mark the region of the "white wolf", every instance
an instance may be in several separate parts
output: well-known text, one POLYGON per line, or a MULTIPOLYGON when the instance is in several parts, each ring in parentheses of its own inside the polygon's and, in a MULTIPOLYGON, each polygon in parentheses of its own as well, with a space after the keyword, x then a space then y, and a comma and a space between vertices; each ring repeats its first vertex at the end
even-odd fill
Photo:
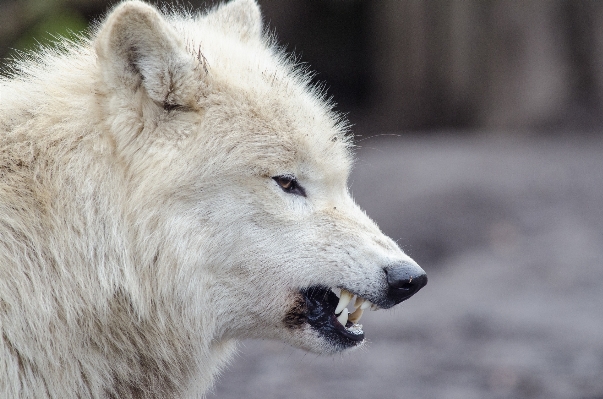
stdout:
POLYGON ((410 297, 428 282, 423 271, 358 208, 349 195, 346 184, 352 157, 346 126, 308 78, 263 35, 260 11, 254 0, 235 0, 204 15, 165 14, 137 0, 119 4, 89 39, 33 55, 15 65, 10 77, 0 79, 0 398, 156 398, 201 397, 241 338, 274 338, 317 353, 333 353, 361 345, 365 335, 357 322, 366 307, 388 308, 410 297), (355 294, 357 310, 348 316, 347 305, 355 294), (340 300, 330 288, 342 290, 340 300))

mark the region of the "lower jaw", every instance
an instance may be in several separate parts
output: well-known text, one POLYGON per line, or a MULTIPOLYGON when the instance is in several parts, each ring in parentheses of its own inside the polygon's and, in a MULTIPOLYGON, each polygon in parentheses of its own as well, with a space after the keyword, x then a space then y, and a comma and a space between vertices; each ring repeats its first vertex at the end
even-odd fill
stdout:
POLYGON ((293 346, 317 355, 326 356, 334 355, 340 353, 353 351, 361 347, 365 344, 366 340, 358 341, 351 341, 343 339, 339 336, 334 335, 320 331, 318 331, 310 325, 307 325, 292 337, 290 336, 284 340, 293 346))
POLYGON ((362 339, 351 339, 344 335, 339 332, 324 331, 318 331, 313 328, 320 336, 322 340, 326 341, 325 352, 330 353, 336 353, 355 348, 362 346, 365 342, 363 333, 362 335, 362 339))
POLYGON ((333 355, 338 354, 344 352, 348 352, 353 351, 363 346, 366 341, 364 340, 360 341, 356 341, 352 343, 348 342, 343 342, 339 339, 333 340, 329 339, 327 336, 321 335, 322 345, 315 352, 321 355, 333 355))
POLYGON ((314 287, 301 292, 305 299, 306 317, 306 321, 309 326, 313 330, 326 342, 333 352, 337 352, 360 346, 364 343, 364 335, 361 325, 347 322, 345 328, 338 320, 334 313, 338 300, 337 296, 328 288, 318 287, 314 287))

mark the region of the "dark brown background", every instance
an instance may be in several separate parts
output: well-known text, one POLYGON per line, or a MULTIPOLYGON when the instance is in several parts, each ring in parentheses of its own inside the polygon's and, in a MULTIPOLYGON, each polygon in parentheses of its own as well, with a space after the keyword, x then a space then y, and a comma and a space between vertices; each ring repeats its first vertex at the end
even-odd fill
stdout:
MULTIPOLYGON (((603 2, 592 0, 542 0, 536 1, 488 0, 259 0, 266 23, 287 49, 294 51, 318 73, 317 80, 325 83, 344 112, 349 112, 358 134, 372 134, 385 131, 465 130, 478 128, 548 131, 552 129, 590 131, 601 126, 603 101, 603 2)), ((114 0, 0 0, 0 57, 9 56, 11 48, 23 49, 34 46, 33 38, 47 43, 47 31, 66 35, 68 29, 79 31, 91 20, 99 19, 114 0)), ((191 9, 205 9, 217 1, 190 0, 177 2, 191 9)))

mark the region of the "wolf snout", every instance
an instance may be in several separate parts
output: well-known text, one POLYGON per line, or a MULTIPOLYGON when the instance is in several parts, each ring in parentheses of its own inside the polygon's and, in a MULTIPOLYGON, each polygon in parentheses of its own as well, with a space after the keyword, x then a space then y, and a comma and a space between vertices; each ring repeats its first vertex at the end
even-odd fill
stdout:
POLYGON ((418 265, 408 262, 402 262, 386 267, 384 270, 387 276, 388 290, 388 297, 397 304, 411 297, 427 284, 428 279, 426 274, 418 265))

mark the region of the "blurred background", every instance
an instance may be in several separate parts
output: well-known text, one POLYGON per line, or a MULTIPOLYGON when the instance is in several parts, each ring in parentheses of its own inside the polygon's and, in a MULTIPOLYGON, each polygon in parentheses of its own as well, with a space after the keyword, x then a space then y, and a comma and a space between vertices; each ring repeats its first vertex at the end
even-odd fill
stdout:
MULTIPOLYGON (((343 111, 349 112, 358 132, 417 131, 449 129, 464 130, 484 128, 546 131, 552 128, 590 130, 602 124, 603 89, 603 3, 595 0, 576 1, 564 0, 529 1, 495 0, 408 0, 260 0, 265 22, 276 32, 281 44, 318 72, 316 79, 325 83, 343 111)), ((36 42, 47 43, 55 35, 67 35, 84 30, 90 21, 98 20, 116 0, 0 0, 0 58, 10 57, 11 49, 25 50, 34 47, 36 42)), ((191 0, 165 3, 179 3, 190 9, 206 9, 217 1, 191 0)))
MULTIPOLYGON (((603 121, 603 2, 594 0, 549 0, 545 1, 477 0, 259 0, 265 21, 286 49, 294 52, 316 72, 316 82, 325 82, 339 109, 354 123, 358 160, 349 184, 358 204, 428 272, 430 284, 414 297, 391 311, 368 312, 362 318, 369 344, 354 353, 328 358, 318 357, 272 341, 245 341, 232 366, 224 372, 210 398, 482 398, 603 399, 603 121)), ((50 41, 53 36, 77 33, 102 16, 112 2, 101 0, 0 0, 0 65, 16 53, 50 41)), ((202 10, 217 2, 179 2, 188 8, 202 10)))

